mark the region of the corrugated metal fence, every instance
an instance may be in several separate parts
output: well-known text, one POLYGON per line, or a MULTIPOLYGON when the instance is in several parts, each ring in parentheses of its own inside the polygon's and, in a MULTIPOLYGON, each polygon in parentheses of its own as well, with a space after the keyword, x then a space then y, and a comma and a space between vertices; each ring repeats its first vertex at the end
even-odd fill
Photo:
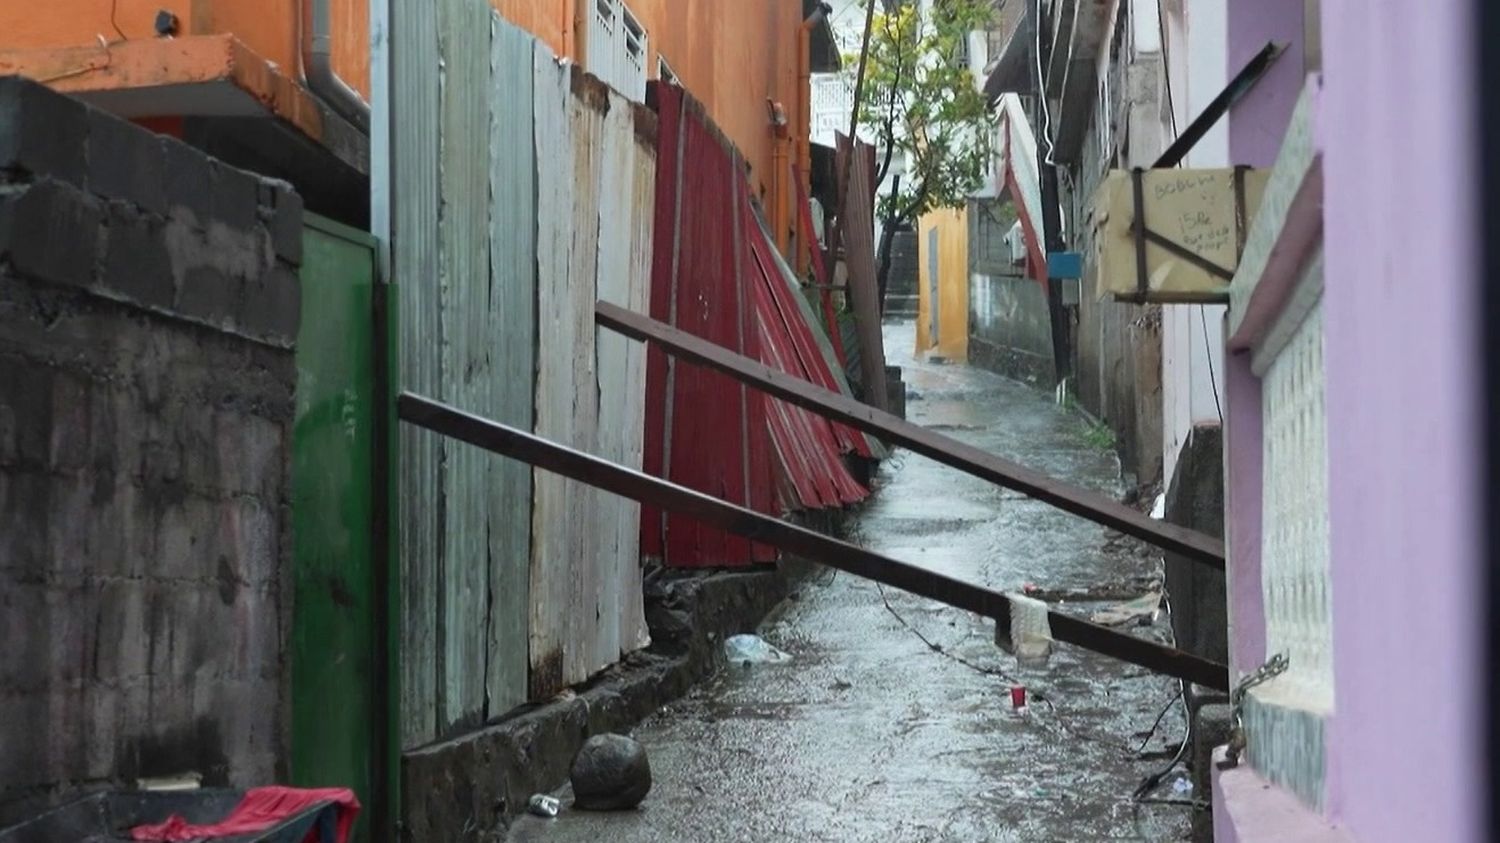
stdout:
MULTIPOLYGON (((393 4, 390 32, 393 64, 389 183, 376 192, 389 202, 391 266, 397 301, 400 386, 599 456, 768 512, 843 506, 866 496, 842 460, 874 452, 865 436, 701 369, 677 365, 593 324, 594 301, 601 298, 660 318, 831 389, 850 390, 791 273, 772 245, 745 182, 743 161, 696 105, 674 88, 660 89, 660 118, 554 57, 546 46, 494 15, 483 0, 393 4), (658 178, 658 144, 667 166, 658 178)), ((446 737, 573 685, 647 643, 641 584, 642 550, 678 565, 732 565, 774 560, 774 552, 563 479, 403 425, 398 478, 402 604, 401 677, 402 746, 408 748, 446 737)))
MULTIPOLYGON (((698 103, 674 85, 653 85, 652 96, 659 118, 656 232, 650 308, 652 317, 825 387, 849 392, 827 341, 816 342, 812 315, 760 222, 744 177, 744 163, 732 145, 715 129, 698 103)), ((859 434, 749 389, 724 375, 676 362, 652 348, 648 360, 645 464, 647 472, 762 512, 785 512, 845 505, 867 496, 843 462, 844 455, 871 456, 870 444, 859 434)), ((641 547, 645 553, 681 567, 736 566, 774 559, 774 553, 681 516, 644 510, 641 547)))
MULTIPOLYGON (((537 40, 495 16, 482 0, 397 4, 393 13, 392 266, 398 289, 401 386, 626 464, 640 466, 645 352, 617 337, 596 335, 591 316, 595 296, 644 310, 648 279, 655 166, 652 115, 556 60, 537 40)), ((402 579, 402 740, 408 747, 431 741, 577 682, 647 643, 640 584, 639 506, 404 425, 399 472, 402 579)))

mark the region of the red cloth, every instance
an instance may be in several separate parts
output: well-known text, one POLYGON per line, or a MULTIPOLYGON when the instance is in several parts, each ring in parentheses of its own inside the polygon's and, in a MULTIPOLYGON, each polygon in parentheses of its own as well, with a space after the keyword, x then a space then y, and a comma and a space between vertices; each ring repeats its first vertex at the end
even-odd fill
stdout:
POLYGON ((275 786, 250 789, 232 812, 222 821, 209 825, 191 825, 178 815, 172 815, 163 823, 135 827, 130 833, 135 841, 188 841, 261 832, 317 804, 331 802, 337 805, 336 841, 321 841, 315 825, 303 843, 346 843, 361 805, 351 789, 343 788, 303 789, 275 786))

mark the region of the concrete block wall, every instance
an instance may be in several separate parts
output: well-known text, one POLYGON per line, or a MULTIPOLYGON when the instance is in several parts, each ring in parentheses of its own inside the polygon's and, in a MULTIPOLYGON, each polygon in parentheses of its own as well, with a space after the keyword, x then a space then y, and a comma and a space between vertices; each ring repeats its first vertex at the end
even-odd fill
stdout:
POLYGON ((272 781, 285 772, 288 703, 285 660, 289 610, 289 462, 295 379, 293 347, 299 323, 302 202, 290 188, 217 163, 200 153, 15 77, 0 80, 0 635, 0 827, 78 792, 147 776, 197 771, 208 784, 247 785, 272 781))

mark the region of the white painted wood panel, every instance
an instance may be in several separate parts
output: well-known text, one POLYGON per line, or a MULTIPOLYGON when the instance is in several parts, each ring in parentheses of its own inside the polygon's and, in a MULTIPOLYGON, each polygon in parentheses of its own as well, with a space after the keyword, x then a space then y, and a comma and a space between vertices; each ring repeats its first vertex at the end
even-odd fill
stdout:
MULTIPOLYGON (((559 390, 571 396, 571 417, 566 423, 568 445, 595 454, 599 446, 599 396, 593 322, 600 229, 600 190, 603 117, 591 95, 567 97, 572 147, 573 209, 567 289, 555 291, 553 302, 561 308, 550 352, 544 342, 543 355, 556 357, 559 390)), ((601 655, 600 629, 617 623, 615 607, 601 600, 604 537, 601 515, 604 493, 582 483, 564 481, 567 528, 558 536, 571 575, 565 603, 560 608, 566 617, 568 637, 564 649, 564 683, 578 683, 615 660, 601 655)))
MULTIPOLYGON (((536 165, 533 111, 534 41, 530 35, 495 15, 490 63, 489 234, 493 334, 491 341, 496 420, 528 431, 534 426, 536 314, 536 165)), ((493 458, 489 461, 490 505, 489 511, 490 603, 488 622, 488 713, 492 717, 526 701, 529 660, 528 626, 531 541, 532 470, 516 460, 493 458)))
MULTIPOLYGON (((536 149, 552 153, 537 155, 537 291, 536 434, 553 441, 571 445, 574 394, 572 390, 572 319, 568 311, 574 212, 574 160, 560 151, 571 150, 574 141, 567 107, 571 97, 568 67, 558 64, 544 45, 537 44, 534 59, 534 133, 536 149)), ((530 697, 556 692, 565 686, 564 652, 569 624, 565 611, 575 587, 574 562, 569 559, 569 534, 578 526, 569 522, 567 490, 561 477, 537 470, 534 474, 530 579, 530 697)))

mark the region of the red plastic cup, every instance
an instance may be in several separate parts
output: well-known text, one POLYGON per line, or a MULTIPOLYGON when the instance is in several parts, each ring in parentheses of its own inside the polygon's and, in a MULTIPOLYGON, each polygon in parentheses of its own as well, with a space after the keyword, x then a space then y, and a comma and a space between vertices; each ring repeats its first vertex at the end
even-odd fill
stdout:
POLYGON ((1019 709, 1026 707, 1026 691, 1025 687, 1020 685, 1011 687, 1010 692, 1013 708, 1019 709))

